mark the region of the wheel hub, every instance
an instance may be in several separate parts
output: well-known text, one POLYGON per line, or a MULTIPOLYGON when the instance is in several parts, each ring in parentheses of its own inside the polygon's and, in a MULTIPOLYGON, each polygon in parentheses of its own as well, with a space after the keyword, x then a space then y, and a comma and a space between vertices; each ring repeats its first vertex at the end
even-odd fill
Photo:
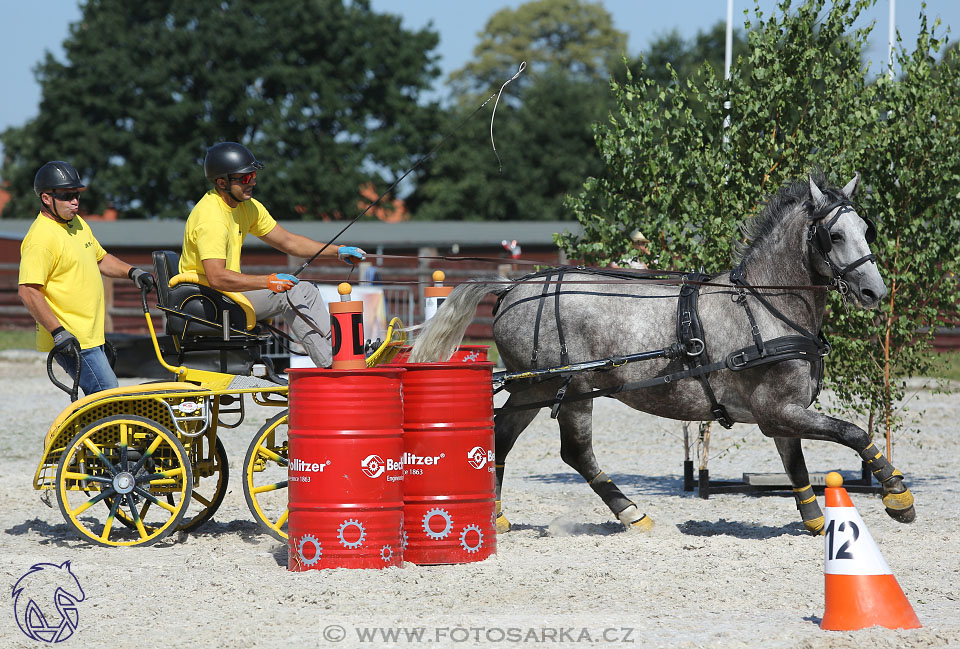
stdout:
POLYGON ((124 471, 117 474, 113 479, 113 488, 120 494, 129 494, 135 489, 135 480, 133 474, 127 471, 124 471))

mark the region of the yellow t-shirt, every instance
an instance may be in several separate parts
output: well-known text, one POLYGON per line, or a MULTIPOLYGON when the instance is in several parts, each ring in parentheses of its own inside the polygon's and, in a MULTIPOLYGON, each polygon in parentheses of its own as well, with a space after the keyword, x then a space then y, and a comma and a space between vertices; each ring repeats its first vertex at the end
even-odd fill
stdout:
MULTIPOLYGON (((82 218, 76 215, 69 223, 59 223, 39 213, 21 244, 21 260, 19 270, 19 284, 37 284, 42 286, 46 301, 64 328, 76 336, 82 348, 87 349, 104 344, 104 290, 98 262, 107 254, 82 218)), ((51 333, 37 324, 37 350, 46 352, 54 348, 51 333)))
POLYGON ((240 259, 241 247, 246 235, 264 236, 274 229, 276 221, 259 201, 252 199, 243 202, 234 208, 229 207, 215 190, 211 189, 194 207, 186 221, 179 272, 195 271, 203 278, 205 274, 202 261, 206 259, 225 259, 225 269, 241 273, 240 259))

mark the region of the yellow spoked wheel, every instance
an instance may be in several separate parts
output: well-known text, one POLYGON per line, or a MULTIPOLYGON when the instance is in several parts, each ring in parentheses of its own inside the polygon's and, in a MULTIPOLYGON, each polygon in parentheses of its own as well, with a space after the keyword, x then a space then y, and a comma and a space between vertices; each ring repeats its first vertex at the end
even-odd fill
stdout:
POLYGON ((269 420, 258 432, 250 444, 244 462, 244 493, 248 506, 254 517, 266 531, 279 540, 286 541, 288 537, 286 524, 288 515, 287 470, 289 449, 287 431, 288 412, 285 410, 269 420))
MULTIPOLYGON (((226 451, 220 439, 216 439, 213 453, 210 452, 209 445, 210 435, 205 435, 193 440, 193 444, 199 445, 198 453, 193 456, 202 458, 193 462, 192 466, 193 476, 200 481, 194 485, 190 500, 176 529, 180 531, 188 532, 197 528, 210 519, 220 506, 225 495, 229 476, 229 468, 226 451)), ((135 523, 127 510, 120 508, 117 512, 117 517, 126 527, 135 528, 135 523)), ((131 453, 127 463, 132 466, 140 458, 135 454, 131 453)), ((168 504, 174 504, 174 494, 167 494, 165 498, 168 504)))
POLYGON ((210 434, 193 440, 195 444, 203 444, 199 457, 204 459, 194 462, 192 469, 195 478, 199 478, 199 484, 194 485, 189 503, 177 528, 181 531, 191 531, 202 525, 212 517, 221 504, 226 493, 229 475, 229 469, 226 451, 220 439, 216 438, 212 454, 210 447, 210 434))
POLYGON ((103 546, 151 545, 178 527, 192 494, 192 469, 185 448, 170 431, 155 421, 134 415, 116 415, 101 419, 89 425, 74 437, 61 456, 56 473, 56 490, 59 506, 64 518, 80 537, 103 546), (132 525, 117 524, 117 518, 127 518, 132 525))

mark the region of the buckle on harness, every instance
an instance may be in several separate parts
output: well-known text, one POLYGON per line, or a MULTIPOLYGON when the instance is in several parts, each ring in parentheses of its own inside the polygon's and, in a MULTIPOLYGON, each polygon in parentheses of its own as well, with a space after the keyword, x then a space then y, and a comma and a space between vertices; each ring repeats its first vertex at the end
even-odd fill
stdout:
POLYGON ((718 404, 712 409, 712 413, 719 424, 727 429, 731 428, 734 422, 730 418, 723 405, 718 404))
POLYGON ((555 397, 553 405, 552 405, 550 417, 553 419, 557 418, 562 401, 565 395, 568 386, 572 378, 572 375, 568 375, 559 389, 555 397))
POLYGON ((705 348, 705 343, 701 339, 697 338, 692 338, 688 341, 691 346, 692 344, 692 349, 685 352, 688 356, 694 357, 698 356, 704 352, 705 348))
POLYGON ((742 351, 735 354, 730 357, 730 363, 733 367, 738 368, 745 367, 747 364, 746 351, 742 351))

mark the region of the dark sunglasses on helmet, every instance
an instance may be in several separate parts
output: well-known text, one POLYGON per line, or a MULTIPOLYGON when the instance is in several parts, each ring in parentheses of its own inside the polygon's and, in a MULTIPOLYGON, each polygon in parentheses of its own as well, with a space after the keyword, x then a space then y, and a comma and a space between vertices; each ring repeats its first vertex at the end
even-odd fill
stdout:
POLYGON ((48 192, 52 197, 58 200, 66 202, 70 202, 76 199, 79 199, 80 195, 80 191, 61 191, 57 192, 48 192))
POLYGON ((249 184, 256 178, 257 172, 255 171, 242 174, 228 176, 228 179, 232 182, 237 182, 241 184, 249 184))

